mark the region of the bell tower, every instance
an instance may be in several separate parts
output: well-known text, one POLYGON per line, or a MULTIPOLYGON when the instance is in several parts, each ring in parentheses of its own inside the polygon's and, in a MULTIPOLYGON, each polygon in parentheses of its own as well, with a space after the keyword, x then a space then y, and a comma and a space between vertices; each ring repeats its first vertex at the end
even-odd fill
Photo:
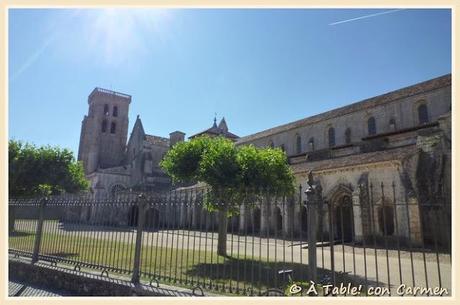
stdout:
POLYGON ((129 105, 131 101, 131 96, 126 94, 120 93, 105 89, 99 88, 95 88, 88 97, 89 110, 87 115, 83 117, 80 139, 78 158, 84 164, 85 174, 89 174, 100 168, 106 168, 120 166, 125 158, 126 150, 126 144, 128 132, 128 123, 129 105))

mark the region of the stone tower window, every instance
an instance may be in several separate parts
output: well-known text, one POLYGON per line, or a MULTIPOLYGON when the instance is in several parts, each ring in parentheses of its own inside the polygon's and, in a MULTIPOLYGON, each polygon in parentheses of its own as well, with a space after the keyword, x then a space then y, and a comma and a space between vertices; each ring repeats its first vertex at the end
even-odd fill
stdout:
POLYGON ((270 141, 268 146, 271 148, 274 148, 274 142, 272 141, 270 141))
POLYGON ((301 137, 300 135, 296 135, 296 153, 299 154, 302 152, 302 148, 301 146, 302 144, 301 137))
POLYGON ((109 113, 109 106, 110 105, 106 104, 104 106, 104 115, 108 115, 109 113))
POLYGON ((422 104, 417 107, 418 115, 419 124, 423 124, 428 123, 429 119, 428 118, 428 112, 427 105, 425 104, 422 104))
POLYGON ((328 141, 329 147, 331 147, 335 146, 335 129, 332 127, 330 127, 328 131, 328 141))
POLYGON ((345 142, 346 144, 350 144, 351 142, 351 129, 349 128, 347 128, 345 132, 345 142))
POLYGON ((374 117, 370 117, 367 122, 368 128, 368 135, 375 135, 376 133, 376 122, 374 117))
POLYGON ((315 149, 314 140, 313 136, 312 138, 310 138, 308 143, 309 147, 310 152, 311 151, 314 151, 315 149))
POLYGON ((119 107, 115 106, 113 108, 113 117, 117 117, 118 115, 118 108, 119 107))
POLYGON ((389 122, 390 131, 391 130, 393 131, 396 130, 396 122, 395 118, 391 118, 389 122))
POLYGON ((111 126, 110 132, 113 134, 115 134, 116 130, 116 124, 117 123, 113 122, 112 121, 111 126))
POLYGON ((107 130, 107 121, 105 120, 103 120, 101 128, 101 130, 104 134, 107 130))

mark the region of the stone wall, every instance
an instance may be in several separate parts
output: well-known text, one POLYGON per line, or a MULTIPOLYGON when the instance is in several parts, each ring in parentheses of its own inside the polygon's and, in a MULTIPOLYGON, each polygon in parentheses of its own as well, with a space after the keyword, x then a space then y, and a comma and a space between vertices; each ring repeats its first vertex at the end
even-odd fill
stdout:
MULTIPOLYGON (((412 127, 419 124, 418 119, 417 107, 421 104, 426 104, 428 109, 428 116, 430 121, 434 121, 443 114, 450 112, 451 106, 451 95, 450 76, 442 78, 441 84, 430 86, 416 85, 387 94, 391 97, 386 100, 384 95, 373 98, 295 122, 280 126, 239 139, 237 144, 246 144, 251 143, 259 147, 268 146, 272 140, 275 147, 284 146, 288 155, 297 155, 296 144, 297 134, 301 137, 302 154, 311 150, 308 144, 309 138, 314 138, 315 150, 328 148, 328 129, 332 126, 335 130, 335 146, 345 145, 345 132, 348 127, 351 131, 351 142, 358 142, 364 137, 368 136, 368 127, 367 122, 370 117, 375 117, 377 134, 412 127), (390 125, 390 119, 394 119, 395 126, 390 125), (403 91, 406 93, 397 95, 399 91, 403 91), (392 100, 391 95, 396 95, 392 100)), ((438 79, 431 81, 435 83, 438 79)))
POLYGON ((37 264, 33 265, 29 263, 15 260, 9 260, 8 268, 9 270, 9 279, 32 285, 39 288, 46 289, 60 290, 69 292, 74 296, 193 296, 191 291, 183 288, 167 287, 150 287, 147 285, 135 285, 126 280, 115 279, 82 272, 78 272, 63 268, 47 266, 44 264, 37 264))

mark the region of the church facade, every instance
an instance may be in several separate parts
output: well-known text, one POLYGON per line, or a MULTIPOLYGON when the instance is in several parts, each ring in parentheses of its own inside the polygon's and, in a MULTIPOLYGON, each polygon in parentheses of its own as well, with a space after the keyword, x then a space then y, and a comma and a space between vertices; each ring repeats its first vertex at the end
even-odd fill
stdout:
MULTIPOLYGON (((333 208, 322 211, 318 223, 327 223, 331 220, 336 227, 347 232, 335 230, 334 235, 345 234, 347 238, 359 241, 372 232, 397 234, 391 226, 383 225, 372 226, 367 220, 370 213, 378 215, 385 213, 388 223, 399 223, 398 236, 422 243, 424 233, 419 214, 424 212, 419 209, 408 209, 404 204, 414 207, 442 200, 450 205, 451 199, 451 75, 446 75, 310 117, 240 138, 230 132, 224 118, 218 125, 215 120, 212 127, 190 138, 203 134, 228 137, 238 145, 251 144, 260 147, 278 147, 285 151, 298 184, 305 186, 308 173, 312 172, 315 180, 322 190, 322 200, 333 208), (354 217, 352 222, 342 222, 343 215, 354 217), (373 205, 384 208, 374 211, 373 205)), ((83 120, 78 159, 82 161, 93 191, 97 195, 115 194, 118 190, 139 186, 160 190, 170 187, 170 180, 160 169, 158 163, 171 146, 185 138, 185 133, 178 131, 172 132, 168 138, 145 134, 139 115, 128 140, 128 114, 131 96, 97 88, 88 97, 89 111, 83 120)), ((294 209, 288 209, 285 205, 275 204, 257 211, 242 208, 234 226, 243 232, 255 223, 263 230, 302 231, 306 210, 304 205, 294 205, 294 209), (267 215, 277 215, 278 222, 266 223, 267 215)), ((328 233, 328 226, 323 226, 324 233, 328 233)), ((301 202, 306 199, 302 191, 301 202)))

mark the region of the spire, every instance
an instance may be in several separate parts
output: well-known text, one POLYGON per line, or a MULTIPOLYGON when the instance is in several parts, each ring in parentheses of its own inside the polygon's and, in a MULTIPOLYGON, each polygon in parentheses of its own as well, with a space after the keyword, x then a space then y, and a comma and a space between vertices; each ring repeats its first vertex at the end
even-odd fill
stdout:
POLYGON ((217 128, 216 119, 216 114, 215 114, 213 126, 211 127, 216 128, 217 128))
POLYGON ((228 127, 226 123, 225 118, 223 117, 218 126, 218 128, 225 132, 228 132, 228 127))

